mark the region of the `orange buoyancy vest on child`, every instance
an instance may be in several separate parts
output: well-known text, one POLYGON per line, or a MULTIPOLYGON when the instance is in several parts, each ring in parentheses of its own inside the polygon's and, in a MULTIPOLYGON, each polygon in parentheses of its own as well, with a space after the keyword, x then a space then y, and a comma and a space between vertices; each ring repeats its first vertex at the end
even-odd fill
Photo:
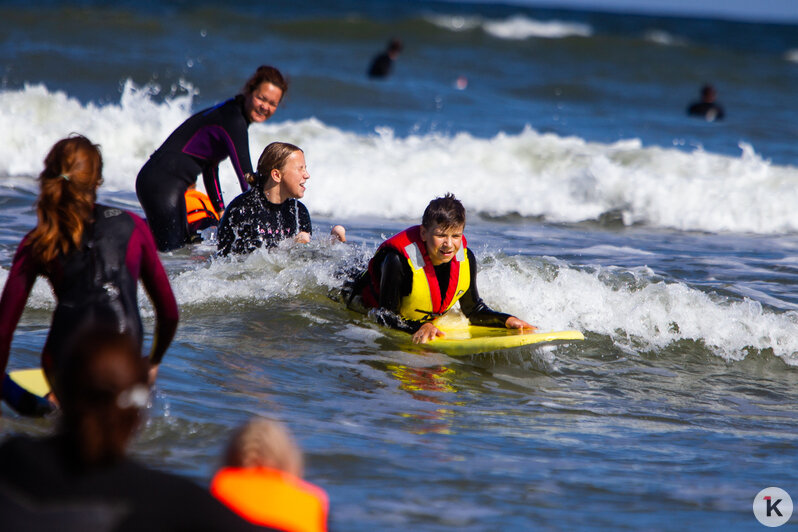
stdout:
POLYGON ((466 253, 467 245, 464 235, 461 248, 449 263, 450 267, 449 284, 442 297, 434 267, 428 255, 426 244, 420 237, 420 225, 409 228, 391 237, 381 245, 368 267, 369 282, 362 291, 362 298, 364 306, 374 308, 379 307, 379 291, 380 281, 377 271, 376 260, 383 248, 391 248, 397 251, 408 261, 412 274, 412 288, 410 294, 402 299, 398 314, 404 319, 420 321, 428 321, 448 311, 470 287, 470 268, 466 253))
POLYGON ((218 224, 219 218, 212 206, 209 196, 195 189, 188 189, 185 194, 185 198, 188 224, 191 227, 198 225, 206 219, 205 226, 214 225, 218 224))
POLYGON ((326 532, 329 508, 328 498, 324 490, 293 475, 276 469, 262 467, 250 468, 224 467, 213 477, 210 490, 212 494, 238 514, 253 524, 275 528, 289 532, 326 532))

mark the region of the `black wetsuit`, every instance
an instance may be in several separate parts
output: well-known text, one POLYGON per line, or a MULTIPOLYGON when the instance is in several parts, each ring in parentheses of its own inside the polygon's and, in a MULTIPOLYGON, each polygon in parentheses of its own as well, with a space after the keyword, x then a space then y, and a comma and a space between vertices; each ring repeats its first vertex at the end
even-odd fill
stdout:
POLYGON ((383 78, 388 76, 392 70, 393 60, 387 52, 383 52, 375 57, 372 62, 368 71, 368 76, 371 78, 383 78))
POLYGON ((189 480, 173 474, 152 470, 126 458, 114 463, 98 466, 82 466, 75 453, 60 436, 36 440, 28 436, 15 436, 4 441, 0 447, 0 528, 11 531, 43 531, 47 530, 107 532, 114 531, 218 531, 265 530, 248 523, 229 510, 207 491, 189 480))
MULTIPOLYGON (((384 257, 375 256, 375 262, 378 266, 377 274, 379 278, 380 291, 379 296, 380 309, 376 312, 377 319, 382 325, 412 333, 416 332, 425 322, 402 319, 398 313, 402 299, 411 293, 413 274, 407 260, 396 249, 384 248, 378 252, 384 257)), ((470 287, 459 300, 460 309, 473 325, 500 327, 504 327, 506 321, 511 315, 495 311, 489 308, 479 296, 476 283, 477 269, 476 259, 471 249, 466 249, 470 272, 470 287)), ((444 263, 435 267, 435 272, 441 292, 441 299, 445 298, 445 291, 449 285, 450 263, 444 263)), ((369 282, 369 274, 367 270, 355 283, 354 293, 359 293, 369 282)))
POLYGON ((107 325, 132 335, 140 346, 144 340, 137 298, 137 282, 140 277, 156 311, 157 321, 155 336, 154 363, 158 363, 174 335, 178 321, 178 308, 165 271, 159 259, 151 234, 143 220, 134 214, 118 209, 96 204, 94 211, 94 221, 85 228, 82 246, 44 266, 35 260, 26 236, 18 248, 0 300, 0 372, 5 368, 10 351, 12 336, 24 309, 28 297, 38 276, 43 275, 50 280, 57 302, 48 336, 42 354, 42 364, 48 373, 53 369, 52 365, 60 362, 68 341, 79 328, 88 324, 107 325))
POLYGON ((722 120, 725 115, 723 107, 714 102, 709 102, 699 101, 701 102, 696 102, 690 105, 687 110, 688 115, 701 117, 709 121, 715 121, 722 120))
POLYGON ((198 174, 202 174, 206 191, 215 209, 220 212, 224 207, 218 172, 218 164, 229 156, 243 192, 249 189, 244 174, 252 172, 248 133, 249 122, 244 109, 244 97, 240 95, 216 106, 202 111, 190 117, 172 133, 141 169, 136 180, 136 192, 160 251, 167 251, 179 248, 187 243, 189 236, 184 195, 189 185, 196 183, 198 174))
POLYGON ((260 186, 256 186, 232 200, 220 222, 217 235, 218 241, 218 249, 221 255, 248 253, 264 245, 268 247, 276 246, 280 241, 295 236, 300 232, 312 233, 311 221, 307 208, 296 199, 289 199, 279 204, 274 204, 268 201, 260 186))

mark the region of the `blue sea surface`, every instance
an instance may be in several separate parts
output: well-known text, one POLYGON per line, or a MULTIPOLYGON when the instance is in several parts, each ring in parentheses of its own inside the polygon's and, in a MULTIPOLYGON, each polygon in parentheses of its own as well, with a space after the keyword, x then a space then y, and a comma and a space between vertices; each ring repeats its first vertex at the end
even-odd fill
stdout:
MULTIPOLYGON (((274 64, 291 79, 289 93, 272 120, 249 128, 253 160, 270 141, 283 140, 303 147, 311 176, 304 201, 313 218, 313 241, 240 258, 216 259, 212 242, 162 256, 182 312, 179 332, 164 360, 148 417, 130 452, 150 466, 181 473, 206 487, 232 429, 253 415, 269 415, 287 423, 306 454, 306 478, 329 492, 332 530, 751 530, 761 526, 751 512, 755 494, 772 485, 798 496, 798 144, 798 25, 426 0, 357 2, 7 1, 0 4, 0 280, 6 279, 18 242, 35 224, 36 179, 49 146, 74 131, 101 144, 105 162, 100 201, 142 213, 134 189, 136 174, 149 155, 188 115, 235 95, 258 64, 274 64), (430 198, 454 192, 468 209, 467 240, 479 260, 479 292, 490 306, 523 318, 545 330, 580 329, 587 340, 559 346, 527 347, 460 358, 411 349, 407 338, 346 310, 337 299, 341 270, 364 264, 383 239, 418 221, 430 198), (704 83, 713 83, 727 117, 715 123, 685 115, 704 83), (405 45, 388 79, 369 80, 365 69, 393 36, 405 45), (333 245, 326 236, 336 222, 347 226, 349 243, 333 245)), ((47 284, 37 283, 14 338, 9 368, 37 366, 54 305, 47 284)), ((55 421, 22 418, 4 408, 1 433, 50 433, 55 421)), ((221 167, 226 202, 239 192, 231 167, 221 167)), ((141 292, 145 329, 152 332, 153 310, 141 292)))

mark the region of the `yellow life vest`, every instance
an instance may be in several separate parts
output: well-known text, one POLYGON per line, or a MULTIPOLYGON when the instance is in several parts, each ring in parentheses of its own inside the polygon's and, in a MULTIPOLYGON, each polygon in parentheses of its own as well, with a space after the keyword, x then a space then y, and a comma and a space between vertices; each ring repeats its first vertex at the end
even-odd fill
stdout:
MULTIPOLYGON (((426 249, 426 244, 421 240, 419 226, 414 226, 386 240, 381 246, 395 249, 407 260, 412 272, 412 288, 410 294, 402 299, 400 303, 399 314, 402 318, 417 321, 430 321, 448 311, 470 287, 470 267, 466 252, 467 248, 466 237, 462 238, 462 246, 450 263, 450 271, 449 284, 442 299, 434 268, 426 249)), ((379 280, 375 270, 376 266, 373 258, 368 267, 372 282, 363 293, 363 301, 368 306, 375 307, 379 305, 379 280)))

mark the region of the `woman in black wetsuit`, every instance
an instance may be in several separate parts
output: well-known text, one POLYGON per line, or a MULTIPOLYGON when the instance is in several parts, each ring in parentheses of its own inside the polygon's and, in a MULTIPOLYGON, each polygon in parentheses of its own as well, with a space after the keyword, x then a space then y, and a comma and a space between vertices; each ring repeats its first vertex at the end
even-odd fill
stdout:
MULTIPOLYGON (((292 237, 303 244, 309 242, 312 230, 310 217, 307 209, 298 199, 304 196, 306 182, 310 177, 307 171, 303 150, 294 145, 275 141, 265 148, 258 162, 258 172, 248 176, 253 188, 233 199, 220 222, 218 230, 218 249, 221 255, 249 253, 262 246, 273 247, 282 240, 292 237)), ((339 241, 345 242, 345 229, 337 224, 331 232, 339 241)))
POLYGON ((168 251, 182 247, 189 241, 189 235, 184 194, 190 185, 196 183, 198 175, 202 174, 206 191, 211 199, 214 209, 220 214, 225 210, 219 181, 218 164, 229 156, 243 192, 249 189, 245 175, 252 172, 247 127, 252 123, 262 123, 272 116, 288 89, 287 83, 277 68, 261 65, 244 86, 243 93, 214 107, 196 113, 174 131, 144 165, 137 177, 136 191, 159 250, 168 251))
POLYGON ((84 136, 72 136, 57 142, 46 157, 45 166, 39 177, 41 191, 37 203, 38 224, 21 242, 14 257, 0 300, 0 375, 6 367, 14 333, 37 277, 44 275, 50 282, 57 302, 49 333, 42 352, 42 366, 52 385, 56 367, 64 362, 64 352, 79 327, 103 325, 130 335, 141 349, 144 335, 138 304, 137 286, 139 278, 152 301, 156 319, 150 355, 151 379, 155 378, 158 366, 174 335, 178 324, 178 307, 166 273, 160 260, 151 234, 144 221, 132 213, 96 203, 96 192, 102 180, 102 158, 98 147, 84 136))

